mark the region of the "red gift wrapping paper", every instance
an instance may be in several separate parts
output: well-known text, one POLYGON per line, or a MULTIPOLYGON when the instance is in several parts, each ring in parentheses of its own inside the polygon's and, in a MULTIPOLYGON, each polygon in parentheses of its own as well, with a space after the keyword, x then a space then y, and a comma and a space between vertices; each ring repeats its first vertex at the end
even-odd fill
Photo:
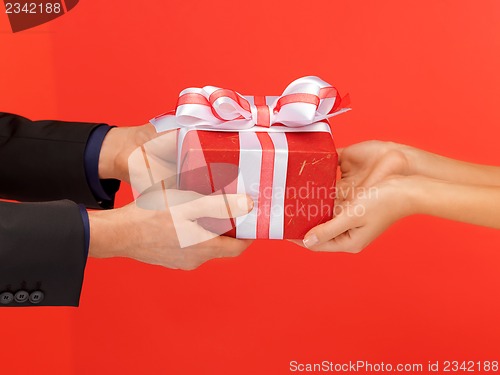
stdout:
MULTIPOLYGON (((254 186, 258 186, 258 191, 247 191, 256 201, 255 207, 257 218, 255 239, 270 239, 269 226, 269 218, 274 215, 283 216, 283 239, 302 239, 311 228, 332 219, 335 196, 335 188, 338 157, 332 135, 327 132, 284 132, 288 146, 288 158, 285 189, 277 193, 270 184, 259 186, 259 181, 250 181, 254 186), (271 202, 273 194, 284 194, 284 207, 273 207, 271 202)), ((206 195, 214 193, 237 193, 238 177, 240 158, 240 133, 196 130, 192 130, 187 133, 182 141, 179 157, 179 189, 190 190, 206 195)), ((272 179, 275 152, 270 134, 266 132, 257 132, 257 136, 262 150, 261 180, 272 179)), ((198 222, 207 229, 217 231, 217 219, 199 219, 198 222)), ((231 220, 232 229, 226 232, 226 236, 237 237, 236 220, 231 220)), ((249 178, 243 174, 242 178, 249 178)))

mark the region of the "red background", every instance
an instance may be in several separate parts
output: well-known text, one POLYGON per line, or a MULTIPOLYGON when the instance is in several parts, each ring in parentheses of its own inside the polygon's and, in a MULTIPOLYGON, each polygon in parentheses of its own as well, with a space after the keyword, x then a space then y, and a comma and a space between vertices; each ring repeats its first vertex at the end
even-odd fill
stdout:
MULTIPOLYGON (((394 140, 470 161, 500 165, 499 140, 500 130, 500 3, 496 1, 318 1, 314 2, 222 0, 215 2, 157 0, 147 2, 82 0, 71 12, 45 25, 12 35, 5 14, 0 14, 0 108, 37 119, 46 118, 105 122, 122 125, 139 124, 172 107, 181 88, 210 84, 254 94, 278 94, 291 80, 304 75, 317 75, 352 95, 353 111, 335 119, 336 143, 341 146, 368 139, 394 140)), ((1 372, 7 374, 287 374, 289 361, 360 360, 392 362, 425 362, 440 359, 475 360, 500 359, 500 271, 500 232, 426 217, 412 217, 398 223, 361 254, 316 254, 285 242, 258 241, 238 259, 214 261, 193 272, 173 271, 125 260, 88 260, 80 308, 1 309, 1 372)), ((124 187, 117 198, 120 205, 131 200, 130 190, 124 187)))

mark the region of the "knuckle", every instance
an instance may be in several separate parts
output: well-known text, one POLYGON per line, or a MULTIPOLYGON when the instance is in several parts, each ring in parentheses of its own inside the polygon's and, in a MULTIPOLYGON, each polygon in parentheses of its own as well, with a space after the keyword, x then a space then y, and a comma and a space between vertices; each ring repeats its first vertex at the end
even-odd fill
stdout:
POLYGON ((243 253, 244 249, 243 247, 233 247, 235 248, 231 248, 226 251, 226 256, 231 257, 237 257, 243 253))
POLYGON ((329 231, 327 223, 325 223, 316 227, 314 233, 319 239, 320 240, 326 239, 328 236, 329 231))
POLYGON ((211 249, 211 257, 212 259, 217 258, 223 258, 229 256, 229 251, 225 250, 222 246, 218 245, 217 246, 213 246, 211 249))
POLYGON ((211 252, 213 258, 238 257, 244 250, 244 248, 233 243, 230 245, 227 243, 221 242, 223 243, 219 242, 216 244, 212 245, 211 252))
POLYGON ((318 246, 308 247, 307 249, 310 251, 314 252, 318 252, 329 251, 327 245, 324 246, 326 246, 325 250, 320 249, 318 246))
POLYGON ((222 195, 214 197, 213 196, 214 202, 214 207, 218 217, 227 217, 229 213, 228 212, 228 208, 222 195))
POLYGON ((228 216, 227 210, 225 206, 220 204, 217 204, 214 211, 216 214, 216 216, 221 218, 227 216, 228 216))
POLYGON ((219 197, 215 196, 207 196, 200 199, 200 207, 205 214, 206 217, 218 217, 223 216, 225 208, 225 206, 220 203, 219 197))
POLYGON ((181 267, 179 268, 185 271, 191 271, 197 268, 198 268, 199 265, 196 263, 192 261, 188 261, 188 262, 183 263, 181 267))
POLYGON ((316 234, 320 242, 322 243, 330 240, 338 235, 335 230, 335 227, 333 223, 326 223, 316 229, 316 234))
POLYGON ((180 269, 186 271, 192 270, 192 263, 188 255, 188 251, 180 251, 178 255, 177 263, 178 269, 180 269))
POLYGON ((365 247, 365 245, 360 243, 354 243, 346 250, 351 253, 356 254, 360 253, 365 247))

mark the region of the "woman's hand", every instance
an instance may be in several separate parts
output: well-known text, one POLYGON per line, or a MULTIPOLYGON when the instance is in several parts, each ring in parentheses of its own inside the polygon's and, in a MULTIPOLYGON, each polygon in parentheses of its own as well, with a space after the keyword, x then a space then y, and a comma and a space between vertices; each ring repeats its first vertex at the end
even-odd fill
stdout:
POLYGON ((500 229, 500 187, 479 185, 461 184, 420 176, 409 176, 405 177, 389 177, 381 183, 369 188, 359 187, 354 189, 354 194, 347 199, 338 201, 335 210, 337 216, 333 219, 312 229, 306 234, 303 245, 313 250, 324 251, 342 251, 355 253, 362 250, 396 221, 406 216, 414 214, 424 214, 467 223, 500 229))
POLYGON ((311 250, 320 251, 357 253, 366 247, 396 221, 415 212, 415 207, 412 199, 412 192, 404 177, 392 177, 370 188, 356 187, 348 199, 338 200, 335 209, 336 216, 331 220, 310 230, 304 238, 303 245, 311 250))
POLYGON ((344 190, 348 190, 354 187, 368 187, 373 186, 383 181, 389 176, 398 175, 407 175, 411 173, 410 161, 406 153, 410 147, 390 142, 374 141, 366 141, 339 150, 339 163, 342 175, 342 178, 338 186, 341 195, 344 190))
POLYGON ((500 186, 500 167, 481 165, 452 159, 412 147, 391 142, 373 141, 358 143, 339 151, 339 163, 342 174, 342 179, 339 183, 338 187, 341 195, 343 191, 349 191, 352 187, 363 186, 368 187, 377 184, 389 176, 396 175, 406 176, 417 175, 455 183, 473 185, 500 186))
POLYGON ((390 142, 374 141, 366 141, 339 150, 339 164, 342 178, 337 185, 337 199, 335 205, 335 218, 310 230, 304 238, 303 245, 313 250, 335 252, 340 251, 356 253, 363 249, 397 220, 412 213, 414 209, 408 200, 409 192, 402 189, 404 179, 396 176, 405 176, 411 173, 410 161, 406 153, 409 148, 405 146, 390 142))

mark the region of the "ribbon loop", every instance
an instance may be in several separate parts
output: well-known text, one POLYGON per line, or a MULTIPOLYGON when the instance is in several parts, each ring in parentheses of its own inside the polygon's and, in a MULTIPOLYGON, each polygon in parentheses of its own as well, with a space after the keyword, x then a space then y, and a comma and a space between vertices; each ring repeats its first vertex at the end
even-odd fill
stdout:
POLYGON ((319 78, 314 76, 306 76, 298 79, 289 84, 280 97, 268 97, 262 96, 246 97, 233 90, 225 89, 212 86, 206 86, 202 88, 188 88, 182 91, 179 96, 174 117, 170 112, 156 117, 150 121, 159 132, 184 127, 192 127, 222 130, 242 130, 254 127, 270 128, 276 125, 284 125, 288 127, 304 127, 329 118, 349 110, 348 105, 348 96, 341 98, 337 89, 319 78))
POLYGON ((257 114, 257 116, 255 124, 256 126, 269 127, 271 126, 271 119, 270 112, 271 114, 270 108, 267 104, 266 102, 266 98, 263 96, 255 96, 254 99, 254 104, 256 108, 257 114))

